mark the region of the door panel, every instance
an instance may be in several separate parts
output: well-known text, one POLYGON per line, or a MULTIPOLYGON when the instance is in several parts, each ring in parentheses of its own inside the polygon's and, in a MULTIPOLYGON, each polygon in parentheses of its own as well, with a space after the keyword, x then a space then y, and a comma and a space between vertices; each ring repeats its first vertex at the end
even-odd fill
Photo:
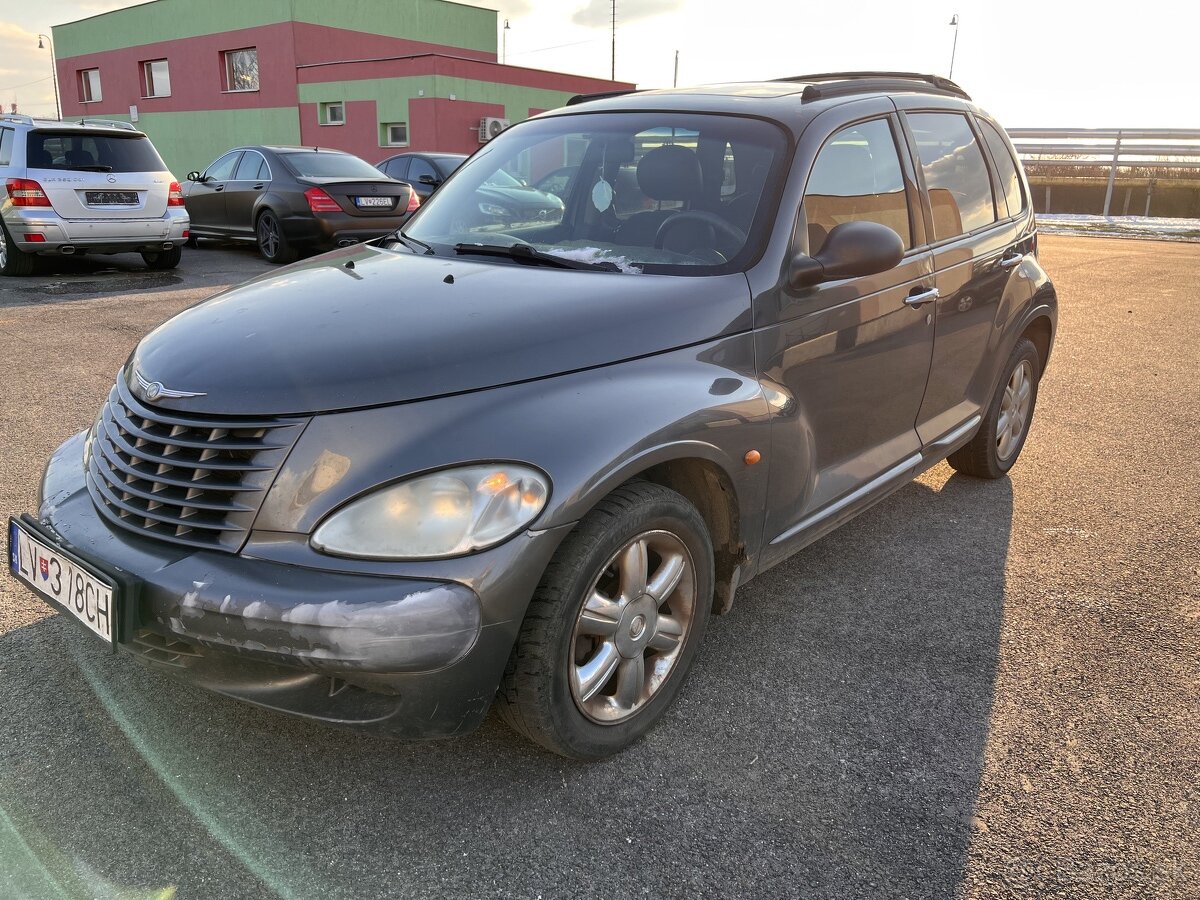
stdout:
POLYGON ((191 182, 189 191, 186 197, 186 205, 193 229, 201 228, 207 231, 226 231, 226 207, 224 191, 235 170, 241 155, 241 151, 233 151, 218 159, 205 171, 204 177, 209 180, 191 182))
POLYGON ((233 179, 227 183, 224 192, 226 208, 225 213, 226 225, 231 233, 248 236, 254 234, 254 224, 252 220, 254 206, 258 198, 269 187, 271 174, 267 162, 263 156, 256 151, 246 150, 234 173, 233 179))

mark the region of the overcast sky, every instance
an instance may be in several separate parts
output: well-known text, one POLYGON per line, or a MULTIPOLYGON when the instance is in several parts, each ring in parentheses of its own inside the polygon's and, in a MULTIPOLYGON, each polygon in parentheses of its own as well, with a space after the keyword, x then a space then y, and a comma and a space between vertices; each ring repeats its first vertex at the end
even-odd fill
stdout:
MULTIPOLYGON (((896 69, 948 74, 955 29, 948 24, 953 13, 961 17, 953 77, 1008 127, 1200 127, 1200 44, 1200 3, 1190 1, 1122 4, 1119 16, 1109 15, 1106 3, 1056 0, 1017 4, 964 0, 946 2, 879 0, 804 4, 791 0, 618 0, 616 77, 650 88, 671 85, 675 50, 680 51, 680 85, 859 69, 896 69)), ((604 77, 610 73, 610 0, 470 0, 473 4, 499 10, 498 26, 508 19, 507 54, 510 64, 604 77)), ((14 100, 28 114, 49 114, 53 109, 49 52, 37 49, 37 32, 49 33, 49 26, 111 9, 134 5, 133 0, 0 0, 0 100, 6 109, 14 100)))

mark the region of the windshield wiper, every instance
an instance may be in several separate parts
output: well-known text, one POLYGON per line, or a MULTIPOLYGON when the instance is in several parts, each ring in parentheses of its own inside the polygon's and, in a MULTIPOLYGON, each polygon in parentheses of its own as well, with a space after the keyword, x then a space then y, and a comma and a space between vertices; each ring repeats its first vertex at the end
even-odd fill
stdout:
POLYGON ((519 243, 508 245, 501 245, 477 243, 459 243, 453 247, 458 254, 505 257, 557 268, 580 270, 621 271, 615 263, 607 261, 589 262, 567 258, 538 250, 529 244, 519 243))
POLYGON ((68 170, 81 171, 89 171, 105 173, 111 173, 113 170, 112 166, 97 164, 95 165, 75 165, 67 166, 68 170))
POLYGON ((424 255, 435 255, 435 251, 431 245, 407 235, 402 230, 397 230, 394 234, 395 237, 407 245, 415 245, 421 249, 424 255))

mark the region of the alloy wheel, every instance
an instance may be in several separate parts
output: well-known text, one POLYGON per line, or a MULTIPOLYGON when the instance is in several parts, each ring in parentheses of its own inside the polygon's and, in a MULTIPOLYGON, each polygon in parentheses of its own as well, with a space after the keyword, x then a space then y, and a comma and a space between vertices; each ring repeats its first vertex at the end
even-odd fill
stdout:
POLYGON ((572 696, 581 713, 599 724, 611 725, 629 719, 650 701, 670 676, 687 640, 696 608, 696 575, 691 555, 681 538, 667 531, 649 531, 636 536, 609 559, 593 582, 578 615, 572 638, 569 677, 572 696))
POLYGON ((0 228, 0 270, 4 269, 8 263, 8 252, 6 236, 5 236, 3 228, 0 228))
POLYGON ((1032 385, 1033 379, 1032 366, 1028 360, 1022 360, 1014 370, 1005 389, 1000 408, 996 432, 997 438, 997 456, 1002 461, 1008 460, 1015 452, 1027 427, 1032 401, 1032 385))
POLYGON ((272 215, 268 213, 261 216, 258 226, 258 239, 263 255, 271 260, 278 254, 280 244, 277 224, 272 215))

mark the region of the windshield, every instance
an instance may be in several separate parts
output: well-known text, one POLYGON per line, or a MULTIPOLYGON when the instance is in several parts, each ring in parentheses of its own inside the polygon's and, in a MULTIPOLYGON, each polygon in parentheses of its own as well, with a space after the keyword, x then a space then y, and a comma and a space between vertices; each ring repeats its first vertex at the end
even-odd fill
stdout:
POLYGON ((335 152, 287 152, 278 154, 299 177, 332 178, 381 179, 387 177, 377 169, 354 155, 335 152))
MULTIPOLYGON (((613 261, 619 271, 696 275, 740 271, 758 255, 777 194, 786 142, 782 130, 766 122, 734 116, 669 113, 592 113, 537 119, 505 131, 466 162, 414 217, 403 233, 431 246, 436 253, 452 253, 468 245, 510 246, 525 243, 536 250, 577 260, 613 261), (552 191, 530 186, 546 183, 552 191)), ((502 265, 512 258, 493 254, 486 259, 502 265)))
POLYGON ((88 133, 40 132, 32 131, 27 136, 27 166, 34 169, 86 170, 125 173, 164 172, 167 168, 149 139, 143 135, 122 136, 88 133))

